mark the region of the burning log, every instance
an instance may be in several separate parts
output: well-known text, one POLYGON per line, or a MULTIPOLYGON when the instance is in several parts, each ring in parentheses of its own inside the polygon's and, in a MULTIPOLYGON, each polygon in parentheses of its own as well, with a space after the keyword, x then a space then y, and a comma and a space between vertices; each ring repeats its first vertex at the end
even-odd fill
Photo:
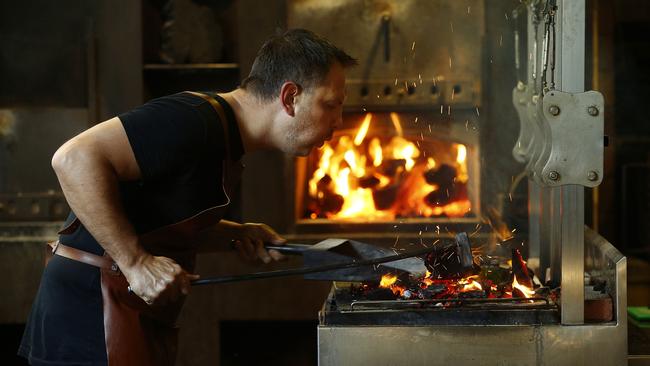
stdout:
POLYGON ((474 263, 471 248, 471 244, 466 233, 460 233, 456 235, 456 239, 454 243, 449 243, 445 245, 441 245, 435 250, 428 254, 425 260, 425 265, 431 274, 431 277, 437 279, 447 279, 460 278, 477 273, 480 269, 474 263))
POLYGON ((362 188, 372 188, 378 185, 380 182, 379 178, 373 175, 369 175, 371 176, 365 176, 359 179, 359 186, 362 188))
POLYGON ((534 287, 532 279, 525 262, 522 257, 520 251, 517 249, 512 249, 512 273, 513 271, 512 297, 527 298, 535 295, 534 287))
POLYGON ((442 189, 450 187, 454 184, 454 180, 457 175, 457 172, 455 168, 447 164, 442 164, 437 168, 429 169, 424 173, 424 177, 427 183, 431 185, 436 185, 442 189))
POLYGON ((388 209, 393 206, 397 196, 400 186, 396 184, 393 184, 380 189, 374 190, 372 194, 376 210, 384 210, 388 209))
POLYGON ((443 190, 442 189, 438 189, 431 192, 424 197, 425 203, 431 207, 442 206, 449 204, 452 200, 453 194, 453 189, 451 192, 447 189, 443 190))
POLYGON ((380 172, 384 175, 389 177, 393 177, 401 171, 405 170, 406 163, 406 159, 385 159, 380 167, 380 172))
POLYGON ((322 191, 320 192, 331 190, 330 186, 333 180, 332 179, 329 174, 325 174, 317 183, 317 187, 318 191, 322 191))

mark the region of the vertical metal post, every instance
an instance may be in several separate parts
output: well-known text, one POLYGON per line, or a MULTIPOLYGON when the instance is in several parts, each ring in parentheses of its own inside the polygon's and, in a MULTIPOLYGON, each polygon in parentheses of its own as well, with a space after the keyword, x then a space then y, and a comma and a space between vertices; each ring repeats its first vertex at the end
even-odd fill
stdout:
POLYGON ((538 258, 539 262, 539 269, 536 274, 545 282, 545 271, 548 266, 548 261, 544 261, 545 257, 542 249, 547 247, 541 245, 540 236, 540 224, 541 212, 540 191, 541 187, 529 179, 528 182, 528 190, 529 236, 528 244, 529 248, 528 258, 538 258))
MULTIPOLYGON (((551 189, 560 191, 561 209, 554 216, 560 215, 561 248, 561 284, 562 288, 561 305, 561 320, 563 325, 584 324, 584 187, 576 185, 569 185, 551 189)), ((556 41, 557 39, 556 71, 557 89, 567 92, 584 92, 585 18, 585 0, 558 0, 557 28, 556 41)), ((552 229, 558 230, 557 222, 552 229)))

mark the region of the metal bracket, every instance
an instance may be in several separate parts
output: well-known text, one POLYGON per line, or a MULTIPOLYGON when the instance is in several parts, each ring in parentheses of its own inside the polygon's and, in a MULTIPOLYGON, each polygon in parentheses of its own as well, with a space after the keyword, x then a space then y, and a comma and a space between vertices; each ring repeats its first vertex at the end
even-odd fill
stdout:
POLYGON ((527 162, 526 170, 531 178, 542 186, 551 187, 567 185, 580 185, 593 188, 602 182, 603 172, 604 128, 604 100, 601 93, 594 91, 579 93, 570 93, 552 90, 546 93, 540 101, 536 96, 531 96, 526 87, 517 86, 513 92, 513 102, 519 115, 521 126, 520 136, 513 149, 513 155, 519 162, 527 162))

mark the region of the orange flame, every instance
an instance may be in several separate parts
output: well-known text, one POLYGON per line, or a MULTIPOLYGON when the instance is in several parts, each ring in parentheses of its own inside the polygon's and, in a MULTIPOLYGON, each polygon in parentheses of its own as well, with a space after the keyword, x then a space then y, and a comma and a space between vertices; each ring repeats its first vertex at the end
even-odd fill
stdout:
POLYGON ((475 276, 469 276, 458 281, 458 284, 463 285, 463 288, 459 291, 463 292, 476 291, 482 291, 483 289, 480 283, 475 280, 480 276, 476 275, 473 275, 475 276))
POLYGON ((523 285, 518 283, 515 275, 513 279, 512 287, 514 291, 515 287, 517 289, 523 294, 525 298, 529 298, 534 296, 535 295, 535 291, 534 290, 523 285))
MULTIPOLYGON (((471 210, 470 202, 464 195, 454 196, 452 201, 442 206, 426 197, 441 188, 435 183, 426 181, 425 173, 436 168, 439 162, 431 156, 426 156, 430 150, 421 150, 420 141, 410 140, 404 137, 398 113, 389 113, 397 134, 384 143, 377 137, 367 138, 374 114, 367 113, 354 135, 343 135, 332 143, 325 143, 319 151, 318 165, 314 169, 308 182, 308 195, 316 201, 314 208, 327 207, 324 212, 312 211, 309 217, 316 218, 325 216, 332 219, 341 218, 394 219, 397 215, 426 217, 435 216, 461 217, 471 210)), ((458 174, 455 182, 465 183, 467 179, 467 148, 461 144, 451 144, 451 148, 455 149, 455 162, 451 156, 441 154, 444 164, 456 165, 458 174)), ((446 189, 448 198, 450 192, 446 189)))
POLYGON ((468 172, 466 160, 467 156, 467 150, 466 146, 461 144, 457 144, 457 156, 456 161, 459 167, 459 172, 457 177, 457 181, 465 184, 468 180, 468 172))
POLYGON ((382 162, 383 158, 382 149, 379 139, 375 137, 371 141, 369 145, 369 152, 373 159, 373 166, 376 167, 380 166, 382 162))
POLYGON ((397 281, 397 276, 392 274, 387 274, 382 276, 379 286, 380 287, 384 288, 388 288, 392 285, 397 281))
POLYGON ((358 131, 356 136, 354 140, 354 144, 357 146, 361 145, 368 131, 370 123, 372 118, 372 114, 371 113, 367 113, 361 126, 358 131))
POLYGON ((394 112, 391 112, 390 115, 391 120, 394 126, 398 136, 403 136, 403 132, 399 118, 398 114, 394 112))

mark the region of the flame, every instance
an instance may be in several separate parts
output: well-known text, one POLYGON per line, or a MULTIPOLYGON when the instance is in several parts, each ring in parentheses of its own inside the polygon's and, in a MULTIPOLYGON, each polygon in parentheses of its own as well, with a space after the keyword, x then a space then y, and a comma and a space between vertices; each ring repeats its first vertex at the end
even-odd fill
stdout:
POLYGON ((330 160, 334 152, 327 142, 322 147, 323 152, 319 160, 318 169, 314 173, 312 177, 309 182, 309 192, 310 196, 315 197, 317 196, 318 190, 317 184, 326 174, 329 169, 330 164, 330 160))
POLYGON ((430 170, 436 167, 436 163, 434 159, 435 158, 430 157, 427 160, 427 169, 430 170))
POLYGON ((380 166, 382 162, 383 158, 382 149, 379 139, 375 137, 371 141, 369 145, 369 154, 372 156, 373 160, 373 166, 376 167, 380 166))
POLYGON ((483 289, 480 283, 475 280, 480 277, 477 275, 473 275, 475 276, 469 276, 465 278, 459 280, 458 283, 459 285, 463 285, 463 288, 459 291, 463 292, 476 291, 482 291, 483 289))
POLYGON ((466 161, 466 157, 467 151, 465 146, 461 144, 458 144, 457 147, 457 156, 456 160, 458 164, 462 164, 466 161))
POLYGON ((465 183, 468 181, 468 173, 466 161, 467 153, 467 149, 465 145, 461 144, 457 144, 457 156, 456 161, 459 167, 459 172, 456 178, 458 182, 465 183))
POLYGON ((391 112, 390 115, 391 120, 394 126, 398 136, 401 137, 403 136, 403 132, 399 118, 399 117, 396 112, 391 112))
POLYGON ((371 113, 367 113, 361 126, 358 131, 356 136, 354 140, 354 144, 357 146, 361 145, 367 133, 372 118, 372 114, 371 113))
POLYGON ((441 188, 435 183, 427 183, 425 173, 441 164, 455 165, 457 173, 456 182, 465 183, 467 179, 467 148, 461 144, 450 144, 449 148, 456 153, 455 158, 441 153, 441 157, 425 156, 432 151, 420 146, 420 141, 404 137, 399 115, 391 112, 390 117, 396 130, 396 135, 384 142, 378 137, 371 137, 367 134, 374 115, 368 112, 355 133, 340 136, 331 143, 326 142, 319 151, 318 165, 314 169, 308 182, 308 195, 312 198, 309 202, 310 208, 309 217, 383 219, 393 219, 397 216, 407 217, 411 216, 422 217, 438 216, 461 217, 471 210, 470 202, 463 191, 450 193, 455 195, 443 206, 431 201, 427 196, 441 188))
POLYGON ((529 298, 534 296, 535 295, 535 291, 534 290, 523 285, 518 283, 515 275, 514 277, 513 275, 513 280, 512 287, 514 291, 515 287, 517 289, 523 294, 525 298, 529 298))
POLYGON ((405 167, 406 171, 410 171, 415 164, 414 158, 417 158, 420 154, 420 152, 416 145, 409 141, 403 138, 398 136, 393 138, 390 143, 388 147, 389 150, 392 150, 392 157, 395 159, 404 159, 406 162, 405 167))
POLYGON ((392 274, 387 274, 382 276, 379 286, 380 287, 384 288, 388 288, 392 285, 397 281, 397 276, 392 274))
POLYGON ((383 275, 380 282, 379 287, 384 288, 390 288, 394 295, 403 296, 404 293, 406 289, 405 287, 398 285, 395 284, 397 280, 397 276, 392 274, 385 274, 387 275, 383 275))

